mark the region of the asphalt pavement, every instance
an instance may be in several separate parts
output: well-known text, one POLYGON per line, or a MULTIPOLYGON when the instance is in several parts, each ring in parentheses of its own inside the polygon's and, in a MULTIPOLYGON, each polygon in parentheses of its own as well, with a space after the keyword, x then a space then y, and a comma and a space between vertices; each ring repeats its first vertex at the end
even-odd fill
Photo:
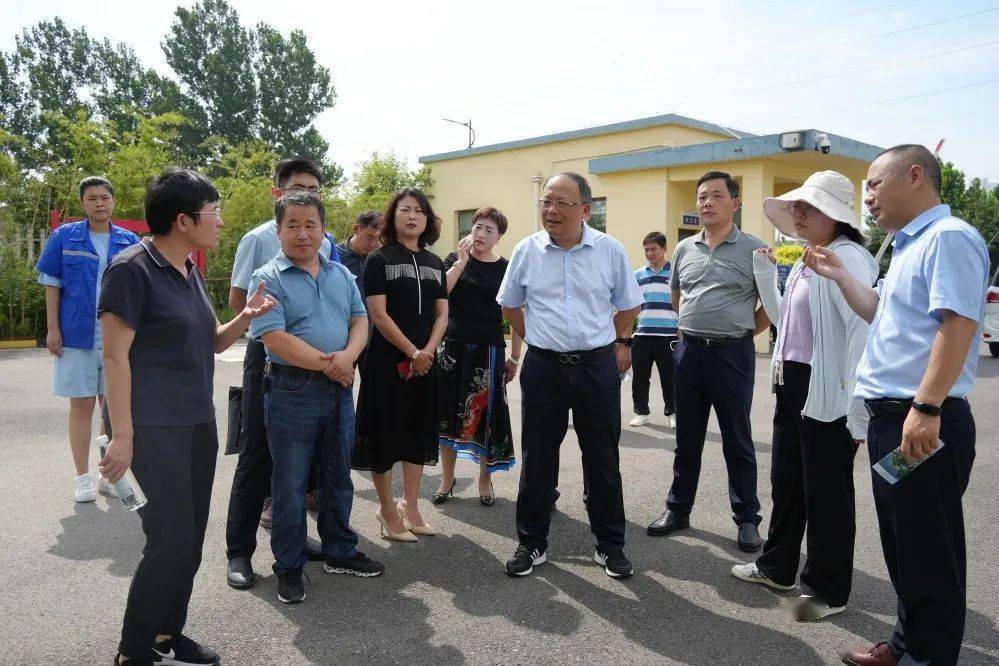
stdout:
MULTIPOLYGON (((593 544, 583 504, 579 449, 571 428, 561 450, 560 498, 551 529, 550 562, 525 579, 510 579, 502 566, 515 547, 514 512, 519 468, 493 476, 497 502, 488 508, 479 504, 474 466, 460 460, 455 498, 438 508, 428 502, 439 481, 439 467, 427 467, 421 492, 424 515, 441 533, 412 544, 391 543, 379 538, 374 490, 369 475, 353 474, 356 491, 352 518, 363 552, 386 563, 386 575, 370 580, 326 574, 318 563, 307 564, 306 602, 291 606, 279 603, 267 532, 261 529, 254 563, 259 582, 249 591, 234 591, 225 584, 225 517, 236 458, 219 455, 203 563, 197 578, 185 633, 219 651, 225 664, 383 664, 599 663, 782 664, 837 663, 840 648, 887 639, 894 620, 895 602, 878 541, 867 452, 861 449, 855 463, 858 521, 853 592, 847 612, 816 624, 797 624, 780 612, 780 595, 731 577, 731 565, 749 560, 736 547, 717 424, 711 420, 692 528, 670 538, 649 538, 644 527, 661 512, 672 469, 674 436, 663 424, 661 391, 654 382, 650 425, 625 429, 620 443, 627 523, 627 553, 636 568, 633 578, 614 581, 592 562, 593 544)), ((0 351, 0 442, 4 448, 0 479, 7 519, 0 518, 0 664, 110 664, 116 649, 129 582, 144 540, 138 518, 107 498, 85 505, 73 503, 73 469, 65 434, 68 403, 51 394, 51 363, 45 350, 0 351)), ((968 547, 968 613, 962 664, 999 663, 999 451, 999 361, 983 355, 971 400, 977 424, 977 459, 964 504, 968 547)), ((772 397, 767 389, 767 359, 759 356, 753 416, 765 534, 769 516, 772 397)), ((235 347, 217 359, 215 395, 220 441, 224 441, 227 386, 240 383, 242 347, 235 347)), ((516 381, 509 391, 515 434, 519 436, 520 396, 516 381)), ((621 396, 624 423, 631 417, 629 383, 621 396)))

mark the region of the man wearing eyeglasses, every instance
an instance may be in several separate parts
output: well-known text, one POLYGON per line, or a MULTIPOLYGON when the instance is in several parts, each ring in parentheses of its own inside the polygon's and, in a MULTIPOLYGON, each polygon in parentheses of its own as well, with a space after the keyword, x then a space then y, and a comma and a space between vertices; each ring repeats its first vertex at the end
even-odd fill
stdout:
POLYGON ((539 203, 544 229, 520 241, 514 250, 497 298, 514 332, 528 342, 529 349, 524 358, 520 377, 522 392, 522 468, 516 515, 519 546, 505 565, 508 576, 526 576, 547 560, 547 541, 561 443, 567 431, 570 410, 582 454, 590 526, 597 543, 593 559, 611 577, 630 577, 633 567, 624 554, 625 519, 618 447, 621 429, 620 376, 630 368, 632 326, 643 299, 620 241, 587 226, 593 196, 587 180, 579 174, 564 171, 549 178, 539 203))
MULTIPOLYGON (((235 589, 250 588, 254 582, 251 558, 255 550, 257 525, 271 528, 270 492, 272 464, 265 433, 262 382, 266 358, 263 342, 250 337, 246 348, 243 373, 241 448, 231 490, 226 533, 228 566, 227 583, 235 589)), ((252 273, 282 253, 276 221, 272 219, 249 231, 238 243, 231 279, 229 306, 236 312, 244 309, 252 273)), ((289 158, 281 161, 275 166, 273 196, 275 201, 288 192, 306 192, 321 196, 324 176, 320 166, 305 158, 289 158)), ((338 263, 340 258, 331 235, 327 233, 320 250, 321 255, 338 263)), ((306 553, 310 559, 322 560, 322 550, 315 540, 308 539, 306 553)))

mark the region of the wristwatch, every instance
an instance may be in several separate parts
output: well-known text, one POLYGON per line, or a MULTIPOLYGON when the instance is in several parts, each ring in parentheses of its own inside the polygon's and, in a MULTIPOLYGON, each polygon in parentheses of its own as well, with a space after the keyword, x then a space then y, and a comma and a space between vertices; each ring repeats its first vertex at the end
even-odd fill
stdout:
POLYGON ((912 408, 924 414, 935 417, 941 415, 941 407, 939 406, 921 402, 913 401, 912 404, 912 408))
POLYGON ((632 346, 633 340, 632 338, 625 338, 617 338, 615 341, 616 344, 620 344, 630 348, 632 346))
POLYGON ((514 356, 510 356, 508 357, 507 358, 507 362, 511 362, 515 365, 519 365, 519 359, 512 357, 514 356))
POLYGON ((410 358, 412 359, 410 360, 417 360, 422 352, 422 350, 418 349, 414 351, 410 358))

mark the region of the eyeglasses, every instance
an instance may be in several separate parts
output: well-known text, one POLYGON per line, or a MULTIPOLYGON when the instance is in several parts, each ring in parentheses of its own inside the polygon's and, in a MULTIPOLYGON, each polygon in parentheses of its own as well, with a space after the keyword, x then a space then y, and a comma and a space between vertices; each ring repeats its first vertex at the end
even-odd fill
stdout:
POLYGON ((198 211, 193 214, 197 215, 214 215, 221 220, 221 209, 213 209, 215 210, 203 211, 198 211))
POLYGON ((295 185, 283 188, 278 188, 280 192, 284 193, 291 192, 306 192, 312 194, 320 194, 323 192, 323 188, 319 186, 306 186, 295 185))
POLYGON ((817 208, 806 202, 798 200, 793 202, 788 206, 792 214, 798 217, 807 217, 818 210, 817 208))
POLYGON ((574 202, 554 201, 546 199, 542 199, 537 202, 538 207, 543 210, 548 209, 552 209, 565 210, 579 205, 579 202, 574 202))

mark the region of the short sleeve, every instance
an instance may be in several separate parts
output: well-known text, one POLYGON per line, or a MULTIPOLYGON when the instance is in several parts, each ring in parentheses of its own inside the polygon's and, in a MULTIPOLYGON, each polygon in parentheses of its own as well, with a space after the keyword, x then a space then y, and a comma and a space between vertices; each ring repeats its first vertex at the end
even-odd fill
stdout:
POLYGON ((942 321, 943 311, 948 310, 968 319, 981 322, 983 316, 986 284, 988 277, 989 262, 983 239, 974 232, 966 232, 962 230, 942 230, 936 237, 928 259, 924 265, 924 276, 928 285, 929 296, 928 315, 938 321, 942 321))
POLYGON ((675 248, 670 263, 670 280, 669 285, 671 289, 678 290, 680 289, 679 273, 678 268, 682 255, 682 247, 679 243, 675 248))
POLYGON ((250 280, 252 291, 256 290, 261 282, 265 283, 264 293, 275 301, 276 306, 267 312, 251 320, 249 331, 250 337, 257 338, 266 333, 277 330, 286 331, 286 318, 284 304, 284 294, 279 281, 271 276, 267 276, 259 270, 254 272, 250 280))
POLYGON ((367 310, 360 292, 355 280, 351 276, 348 280, 351 289, 350 306, 350 317, 367 317, 367 310))
POLYGON ((62 280, 62 238, 63 234, 57 229, 47 240, 35 269, 39 273, 47 275, 58 280, 62 280))
POLYGON ((112 261, 103 276, 98 307, 98 318, 107 311, 121 318, 134 332, 138 330, 144 317, 150 286, 147 276, 140 267, 132 261, 112 261))
POLYGON ((456 252, 451 252, 444 258, 443 263, 443 270, 445 273, 458 261, 458 256, 456 252))
POLYGON ((382 255, 378 252, 369 254, 364 266, 363 273, 363 278, 364 292, 366 296, 385 295, 387 292, 387 282, 385 273, 386 265, 385 261, 382 255))
POLYGON ((437 267, 440 272, 440 278, 438 288, 437 299, 449 299, 448 289, 447 291, 446 269, 443 262, 441 262, 440 258, 433 254, 433 260, 437 263, 437 267))
POLYGON ((253 263, 256 252, 257 240, 256 234, 246 234, 238 243, 231 276, 231 286, 244 290, 248 292, 253 271, 253 263))
POLYGON ((634 273, 628 264, 626 255, 623 247, 615 247, 613 262, 614 285, 611 297, 611 303, 617 311, 627 310, 638 307, 644 302, 644 298, 634 273))
POLYGON ((497 303, 503 307, 514 308, 522 307, 526 301, 526 290, 523 284, 523 275, 525 270, 526 244, 520 244, 514 251, 508 265, 496 297, 497 303))
POLYGON ((328 258, 335 263, 343 263, 337 246, 335 238, 330 232, 324 232, 325 239, 329 244, 328 258))
POLYGON ((62 280, 54 277, 46 273, 39 273, 37 280, 38 284, 45 286, 49 286, 56 287, 62 289, 62 280))

